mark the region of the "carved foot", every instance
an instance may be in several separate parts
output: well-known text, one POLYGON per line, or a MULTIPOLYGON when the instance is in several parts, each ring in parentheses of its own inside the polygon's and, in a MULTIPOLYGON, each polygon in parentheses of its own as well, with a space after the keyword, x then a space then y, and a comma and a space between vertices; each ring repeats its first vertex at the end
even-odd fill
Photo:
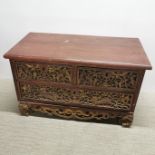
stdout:
POLYGON ((125 127, 130 127, 132 123, 133 119, 133 113, 131 112, 129 113, 123 117, 122 116, 121 123, 124 128, 125 127))
POLYGON ((29 116, 30 110, 28 105, 26 104, 19 104, 19 108, 21 115, 25 116, 29 116))

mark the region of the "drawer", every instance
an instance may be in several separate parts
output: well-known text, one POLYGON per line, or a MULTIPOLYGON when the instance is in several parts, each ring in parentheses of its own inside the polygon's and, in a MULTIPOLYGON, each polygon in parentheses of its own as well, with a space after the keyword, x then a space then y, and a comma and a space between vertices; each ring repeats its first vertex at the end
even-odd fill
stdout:
POLYGON ((67 65, 51 64, 44 64, 30 63, 16 62, 15 64, 17 77, 18 79, 27 80, 50 80, 52 82, 67 83, 71 83, 72 79, 72 67, 67 65))
POLYGON ((65 87, 65 88, 53 86, 45 85, 45 84, 40 85, 29 83, 24 83, 20 82, 19 85, 20 92, 20 96, 21 100, 29 100, 43 102, 61 104, 77 106, 96 107, 101 108, 105 108, 117 110, 129 110, 131 107, 132 102, 133 98, 134 95, 132 93, 114 92, 103 91, 99 90, 95 90, 76 88, 70 88, 65 87))
POLYGON ((123 89, 132 90, 136 89, 138 83, 139 75, 140 77, 140 72, 136 71, 118 70, 107 69, 103 69, 91 67, 79 67, 78 70, 78 76, 77 81, 78 85, 87 86, 99 87, 108 88, 112 88, 123 89))

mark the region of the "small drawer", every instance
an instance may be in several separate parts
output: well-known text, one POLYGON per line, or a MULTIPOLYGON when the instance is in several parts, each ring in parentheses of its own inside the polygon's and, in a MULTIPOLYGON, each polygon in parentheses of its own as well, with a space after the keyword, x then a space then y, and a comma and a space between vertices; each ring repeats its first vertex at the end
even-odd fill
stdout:
POLYGON ((87 86, 99 87, 108 88, 124 89, 131 90, 136 89, 139 77, 139 72, 137 71, 118 70, 107 69, 103 69, 91 67, 79 67, 78 70, 78 74, 77 81, 78 85, 87 86))
POLYGON ((44 64, 30 63, 16 62, 15 64, 16 68, 16 72, 17 76, 18 79, 27 80, 48 80, 52 82, 67 83, 71 83, 72 79, 72 67, 67 65, 51 64, 44 64))
POLYGON ((29 100, 43 102, 53 103, 57 104, 61 104, 77 106, 95 107, 98 108, 106 108, 116 110, 128 110, 131 108, 133 97, 134 96, 132 93, 116 92, 101 91, 97 90, 93 90, 74 88, 69 88, 65 87, 65 88, 53 86, 45 85, 40 85, 29 83, 24 83, 20 82, 19 85, 21 100, 29 100))

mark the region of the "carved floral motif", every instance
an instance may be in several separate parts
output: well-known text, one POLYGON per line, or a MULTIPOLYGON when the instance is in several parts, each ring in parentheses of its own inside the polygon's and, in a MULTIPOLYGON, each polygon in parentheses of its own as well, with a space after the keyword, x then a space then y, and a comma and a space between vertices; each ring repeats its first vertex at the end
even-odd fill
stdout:
POLYGON ((19 80, 18 82, 20 97, 21 101, 25 101, 40 102, 44 104, 40 105, 36 103, 37 104, 19 104, 19 108, 21 112, 25 115, 29 115, 30 112, 40 112, 46 114, 50 116, 56 116, 69 119, 90 120, 97 119, 95 120, 100 120, 112 118, 120 118, 122 125, 127 127, 131 125, 133 118, 133 113, 129 112, 131 109, 132 104, 135 90, 140 76, 140 72, 134 71, 117 70, 96 68, 90 67, 78 67, 77 73, 77 77, 73 77, 72 73, 74 73, 72 67, 68 65, 45 64, 29 63, 25 63, 15 62, 17 78, 24 80, 23 82, 19 80), (78 88, 62 87, 62 85, 56 86, 49 84, 49 86, 46 82, 68 83, 72 83, 72 80, 76 81, 75 85, 76 84, 82 86, 89 86, 101 88, 100 90, 90 89, 90 87, 82 87, 78 88), (106 108, 107 110, 98 111, 90 110, 94 108, 106 108), (85 110, 78 108, 80 104, 85 110), (110 88, 105 92, 104 88, 110 88), (40 83, 38 81, 41 80, 45 80, 40 83), (117 91, 117 89, 122 89, 122 91, 117 91), (44 106, 47 102, 49 106, 44 106), (125 112, 124 114, 120 112, 121 110, 125 112), (38 80, 37 82, 31 81, 32 80, 38 80), (115 92, 112 88, 116 88, 115 92), (57 107, 52 105, 57 105, 57 107), (59 107, 60 103, 62 105, 59 107), (75 79, 77 78, 77 82, 75 79), (64 106, 69 105, 71 106, 64 106), (114 110, 116 111, 109 111, 114 110))
POLYGON ((50 107, 41 105, 29 104, 28 104, 23 103, 19 104, 19 109, 20 109, 22 114, 25 114, 24 112, 26 112, 26 114, 27 116, 27 113, 35 112, 39 112, 45 114, 49 116, 55 116, 67 119, 72 119, 87 120, 91 120, 93 119, 100 120, 112 118, 120 117, 121 115, 115 112, 109 112, 97 111, 85 110, 77 108, 67 108, 63 107, 55 106, 50 107), (24 111, 25 110, 25 106, 27 111, 24 111))
POLYGON ((91 106, 100 107, 111 108, 117 110, 121 109, 122 110, 128 110, 130 109, 133 96, 131 93, 112 92, 108 92, 96 90, 75 89, 65 88, 61 88, 50 86, 40 85, 30 84, 26 84, 22 83, 20 84, 21 94, 21 98, 24 99, 29 99, 43 101, 53 102, 57 103, 72 104, 77 104, 91 106))
POLYGON ((84 67, 79 67, 79 71, 78 84, 81 85, 85 85, 99 87, 119 88, 126 89, 136 89, 137 85, 138 77, 139 73, 135 71, 129 71, 115 70, 94 68, 84 67))
POLYGON ((53 82, 57 82, 70 83, 71 81, 71 77, 72 71, 71 67, 64 65, 47 65, 45 66, 41 64, 29 63, 16 63, 17 73, 17 75, 19 79, 30 80, 49 80, 53 82))
POLYGON ((132 112, 126 113, 115 112, 109 111, 96 111, 89 109, 84 109, 86 110, 79 108, 73 108, 62 106, 45 106, 44 104, 40 104, 20 103, 19 106, 20 111, 22 115, 26 115, 27 116, 32 113, 34 112, 38 112, 48 116, 57 117, 68 119, 86 120, 100 120, 114 119, 119 118, 121 124, 125 127, 130 127, 132 123, 133 119, 133 114, 132 112))

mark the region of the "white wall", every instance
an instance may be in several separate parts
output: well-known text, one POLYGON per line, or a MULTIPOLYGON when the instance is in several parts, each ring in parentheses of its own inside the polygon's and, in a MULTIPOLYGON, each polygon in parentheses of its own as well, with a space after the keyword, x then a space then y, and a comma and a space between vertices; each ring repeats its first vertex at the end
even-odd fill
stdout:
MULTIPOLYGON (((155 4, 154 0, 0 0, 0 64, 0 78, 12 78, 10 68, 8 61, 3 59, 2 55, 16 43, 25 35, 30 31, 41 32, 67 33, 82 34, 113 36, 134 37, 138 37, 141 41, 148 56, 153 66, 154 66, 155 62, 155 4)), ((147 71, 145 77, 142 89, 144 90, 155 91, 155 86, 154 82, 155 80, 155 71, 147 71)))

